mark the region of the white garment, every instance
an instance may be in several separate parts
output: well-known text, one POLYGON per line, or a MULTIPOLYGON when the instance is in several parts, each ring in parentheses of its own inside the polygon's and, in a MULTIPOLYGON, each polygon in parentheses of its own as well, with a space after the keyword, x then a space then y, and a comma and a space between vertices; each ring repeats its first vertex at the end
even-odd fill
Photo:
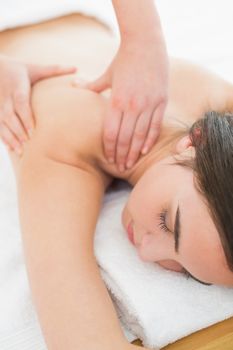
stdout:
POLYGON ((107 25, 118 34, 117 23, 111 0, 41 0, 37 1, 33 0, 0 0, 0 31, 11 28, 32 24, 37 23, 68 14, 75 13, 81 13, 85 15, 92 16, 107 24, 107 25))
MULTIPOLYGON (((233 315, 233 289, 213 286, 204 286, 192 280, 186 280, 182 275, 162 269, 154 264, 143 263, 138 258, 134 249, 127 239, 120 222, 120 213, 129 189, 122 188, 119 192, 111 192, 106 195, 103 209, 99 219, 95 237, 95 254, 101 269, 102 276, 114 301, 124 331, 129 341, 140 336, 146 346, 161 347, 182 337, 233 315)), ((13 171, 4 146, 0 143, 0 245, 1 249, 0 260, 0 350, 45 350, 46 348, 32 301, 24 262, 17 207, 16 189, 13 171)), ((233 48, 231 44, 233 28, 231 1, 225 0, 172 0, 158 0, 157 3, 166 38, 169 53, 199 62, 213 69, 224 77, 233 81, 233 48)), ((115 23, 113 17, 105 14, 105 0, 82 1, 78 0, 42 0, 38 1, 28 0, 0 0, 0 29, 37 22, 61 15, 78 11, 95 16, 104 21, 104 15, 108 24, 115 23)))

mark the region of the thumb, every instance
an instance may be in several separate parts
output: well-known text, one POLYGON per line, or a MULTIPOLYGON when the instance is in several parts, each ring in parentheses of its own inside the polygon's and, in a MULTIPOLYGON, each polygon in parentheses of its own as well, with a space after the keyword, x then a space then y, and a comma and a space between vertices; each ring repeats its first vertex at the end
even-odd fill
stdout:
MULTIPOLYGON (((110 83, 106 73, 99 78, 94 81, 87 83, 82 83, 81 86, 96 92, 98 93, 103 91, 110 87, 110 83)), ((80 81, 79 79, 75 79, 73 82, 73 85, 76 86, 80 86, 80 81)))
POLYGON ((64 67, 57 65, 41 66, 28 64, 30 65, 27 65, 29 76, 32 84, 33 84, 40 80, 56 76, 62 75, 75 73, 77 69, 77 68, 73 66, 68 67, 64 67))

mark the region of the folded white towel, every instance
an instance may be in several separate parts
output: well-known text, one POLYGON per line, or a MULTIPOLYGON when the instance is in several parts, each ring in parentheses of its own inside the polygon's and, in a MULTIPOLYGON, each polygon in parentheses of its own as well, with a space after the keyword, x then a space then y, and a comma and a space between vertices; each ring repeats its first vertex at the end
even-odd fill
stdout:
MULTIPOLYGON (((135 248, 129 241, 126 233, 121 224, 121 215, 122 209, 127 199, 130 187, 120 183, 119 190, 109 193, 106 197, 100 220, 97 226, 95 238, 95 252, 98 263, 101 269, 101 274, 108 288, 123 326, 137 338, 142 339, 145 346, 152 347, 162 347, 189 334, 233 315, 233 288, 214 286, 205 286, 191 279, 187 279, 184 275, 164 269, 155 263, 142 262, 139 258, 135 248)), ((127 339, 132 340, 131 336, 127 339)))

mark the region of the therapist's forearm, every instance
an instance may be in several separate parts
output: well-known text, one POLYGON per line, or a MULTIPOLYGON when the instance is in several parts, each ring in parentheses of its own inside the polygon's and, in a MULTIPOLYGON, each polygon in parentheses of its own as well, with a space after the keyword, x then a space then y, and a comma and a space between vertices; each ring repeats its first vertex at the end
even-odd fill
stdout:
POLYGON ((161 25, 159 17, 155 5, 154 0, 112 0, 120 30, 121 38, 123 40, 130 38, 143 39, 150 38, 161 34, 161 25))

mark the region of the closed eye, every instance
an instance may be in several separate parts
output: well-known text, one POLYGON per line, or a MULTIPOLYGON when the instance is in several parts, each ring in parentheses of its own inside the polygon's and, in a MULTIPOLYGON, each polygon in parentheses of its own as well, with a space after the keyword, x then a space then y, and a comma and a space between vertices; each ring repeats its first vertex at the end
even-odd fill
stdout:
POLYGON ((167 209, 163 209, 158 215, 159 222, 158 225, 162 230, 166 232, 170 232, 170 231, 167 226, 166 223, 166 221, 167 209))
MULTIPOLYGON (((159 222, 158 225, 164 232, 171 232, 167 226, 166 223, 166 217, 168 210, 164 208, 158 215, 159 222)), ((184 268, 183 268, 182 272, 187 278, 191 278, 202 284, 207 285, 213 285, 210 283, 208 283, 201 281, 192 275, 184 268)))

